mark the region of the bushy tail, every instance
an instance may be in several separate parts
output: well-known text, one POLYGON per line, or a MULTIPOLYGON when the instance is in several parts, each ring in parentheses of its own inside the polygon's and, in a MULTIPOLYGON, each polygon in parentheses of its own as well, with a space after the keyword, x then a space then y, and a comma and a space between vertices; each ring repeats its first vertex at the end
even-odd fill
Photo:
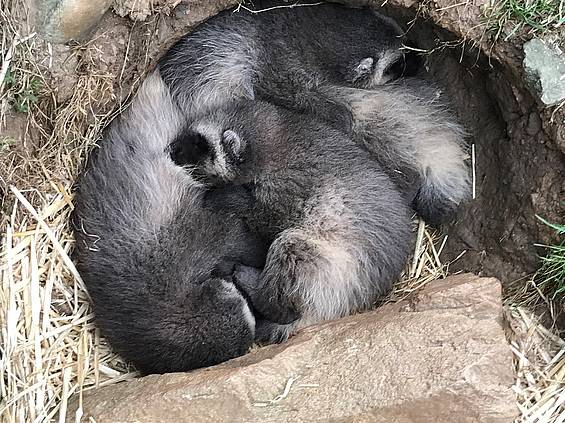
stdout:
POLYGON ((254 320, 244 299, 230 282, 210 277, 209 239, 214 233, 215 222, 205 214, 200 206, 202 189, 184 169, 175 165, 169 157, 168 144, 181 130, 183 118, 158 73, 153 73, 144 82, 130 108, 111 124, 78 183, 74 216, 77 267, 84 279, 93 302, 98 324, 115 349, 145 373, 179 371, 214 364, 245 353, 253 340, 254 320))
POLYGON ((368 90, 359 90, 335 87, 330 90, 330 96, 337 98, 341 97, 349 106, 354 119, 354 132, 359 143, 365 146, 383 165, 405 193, 413 200, 416 212, 429 223, 438 224, 451 216, 461 202, 470 196, 470 173, 467 161, 468 156, 463 129, 441 100, 439 90, 428 82, 414 78, 368 90))

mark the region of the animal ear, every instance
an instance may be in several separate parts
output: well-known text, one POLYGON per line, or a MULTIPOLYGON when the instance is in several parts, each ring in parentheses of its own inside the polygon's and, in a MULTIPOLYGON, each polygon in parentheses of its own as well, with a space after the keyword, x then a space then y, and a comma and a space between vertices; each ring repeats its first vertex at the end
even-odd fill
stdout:
POLYGON ((366 58, 362 59, 356 67, 355 66, 353 80, 354 82, 361 78, 365 77, 371 74, 373 70, 374 60, 371 56, 366 58))
POLYGON ((222 134, 222 138, 221 140, 225 153, 234 160, 238 161, 242 161, 242 156, 246 146, 245 140, 240 137, 235 131, 231 130, 227 130, 222 134))
POLYGON ((421 64, 418 56, 415 52, 411 51, 406 52, 398 50, 392 50, 384 53, 375 66, 371 83, 372 86, 383 85, 391 81, 393 81, 403 77, 415 76, 418 72, 421 64))
POLYGON ((393 81, 402 77, 409 77, 416 76, 421 69, 423 64, 422 57, 415 51, 409 48, 402 51, 390 51, 385 53, 379 60, 375 67, 372 85, 382 85, 388 82, 393 81))

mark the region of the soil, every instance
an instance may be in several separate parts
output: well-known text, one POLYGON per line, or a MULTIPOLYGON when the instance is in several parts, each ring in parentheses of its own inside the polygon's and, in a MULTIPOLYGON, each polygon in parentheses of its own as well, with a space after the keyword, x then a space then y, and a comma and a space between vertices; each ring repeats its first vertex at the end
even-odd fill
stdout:
MULTIPOLYGON (((565 197, 565 158, 550 130, 556 127, 547 120, 552 116, 545 112, 516 77, 517 70, 510 67, 514 63, 502 63, 490 58, 476 48, 461 45, 457 47, 437 50, 427 57, 427 64, 431 76, 442 85, 454 108, 469 134, 469 143, 475 145, 476 197, 462 208, 455 222, 446 229, 450 236, 447 246, 447 257, 453 259, 465 249, 465 254, 452 266, 451 271, 462 270, 497 277, 508 285, 529 275, 538 267, 538 254, 543 252, 533 244, 552 242, 553 232, 535 218, 536 214, 550 221, 562 222, 565 215, 562 201, 565 197)), ((420 47, 431 50, 437 47, 437 40, 448 41, 454 40, 454 35, 419 20, 410 32, 420 41, 420 47)))
MULTIPOLYGON (((442 9, 447 0, 430 3, 419 7, 420 16, 414 21, 417 10, 416 2, 409 0, 388 0, 388 11, 410 27, 409 36, 418 42, 419 47, 434 51, 426 56, 430 74, 444 87, 469 134, 469 141, 476 148, 476 198, 462 208, 454 224, 444 228, 449 235, 445 258, 453 259, 465 250, 465 254, 451 266, 451 271, 463 270, 499 278, 507 287, 535 271, 540 251, 533 244, 553 242, 553 232, 536 220, 536 214, 550 221, 563 222, 565 190, 565 139, 564 110, 543 109, 522 84, 521 55, 521 40, 493 44, 479 24, 482 19, 479 7, 465 6, 442 9)), ((134 22, 127 17, 119 17, 109 10, 87 46, 57 46, 50 77, 57 88, 57 103, 63 104, 71 99, 74 84, 86 71, 107 75, 111 82, 100 92, 94 93, 93 112, 102 114, 124 101, 144 74, 177 38, 208 17, 235 4, 233 0, 194 1, 181 1, 176 7, 164 7, 159 14, 149 16, 144 22, 134 22)), ((343 1, 358 4, 368 1, 343 1)), ((21 125, 16 118, 14 125, 21 125)))

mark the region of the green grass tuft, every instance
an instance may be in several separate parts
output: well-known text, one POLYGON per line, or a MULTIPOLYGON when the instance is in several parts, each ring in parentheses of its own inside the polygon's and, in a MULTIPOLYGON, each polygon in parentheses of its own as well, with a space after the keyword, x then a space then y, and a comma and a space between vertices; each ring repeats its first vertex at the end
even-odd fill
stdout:
POLYGON ((556 233, 560 236, 561 240, 559 244, 550 246, 542 245, 538 245, 547 248, 547 253, 545 257, 542 257, 542 264, 536 275, 536 279, 538 279, 542 288, 547 292, 552 293, 554 298, 565 293, 565 225, 551 223, 542 218, 537 216, 539 220, 556 231, 556 233))
POLYGON ((41 86, 41 81, 36 78, 27 79, 19 78, 9 70, 8 71, 4 79, 6 86, 12 93, 11 97, 9 101, 14 110, 19 113, 28 113, 31 106, 37 103, 41 86))
POLYGON ((495 32, 497 40, 503 34, 505 41, 512 37, 521 29, 525 29, 531 32, 538 32, 542 33, 556 30, 560 27, 565 24, 565 0, 493 0, 490 7, 485 9, 485 14, 490 29, 495 32))
POLYGON ((11 137, 0 137, 0 153, 6 152, 10 150, 11 148, 17 144, 17 140, 11 137))

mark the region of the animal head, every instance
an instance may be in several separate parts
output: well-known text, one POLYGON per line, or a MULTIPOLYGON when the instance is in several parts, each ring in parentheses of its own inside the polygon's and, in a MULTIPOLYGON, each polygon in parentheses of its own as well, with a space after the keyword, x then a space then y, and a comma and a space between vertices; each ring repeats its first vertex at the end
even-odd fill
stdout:
POLYGON ((193 169, 194 175, 206 182, 214 184, 231 181, 236 177, 239 166, 243 163, 247 144, 246 140, 237 132, 224 124, 223 120, 212 116, 196 121, 182 132, 170 145, 170 153, 173 160, 177 165, 185 166, 193 169))
POLYGON ((363 22, 359 22, 359 28, 341 28, 338 36, 346 38, 342 44, 345 50, 339 54, 337 70, 345 80, 353 86, 360 88, 372 88, 406 76, 414 76, 421 67, 422 61, 405 37, 403 31, 393 19, 380 14, 370 8, 364 16, 363 22))

